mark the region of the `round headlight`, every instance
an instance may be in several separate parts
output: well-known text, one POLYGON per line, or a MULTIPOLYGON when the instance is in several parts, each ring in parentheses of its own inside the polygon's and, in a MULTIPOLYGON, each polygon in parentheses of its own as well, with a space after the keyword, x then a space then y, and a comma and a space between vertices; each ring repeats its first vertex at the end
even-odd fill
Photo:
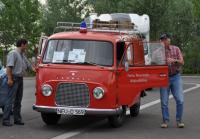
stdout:
POLYGON ((46 84, 42 86, 42 94, 45 96, 50 96, 52 93, 52 87, 50 85, 46 84))
POLYGON ((93 94, 94 98, 98 99, 102 99, 104 95, 104 91, 101 87, 97 87, 93 90, 93 94))

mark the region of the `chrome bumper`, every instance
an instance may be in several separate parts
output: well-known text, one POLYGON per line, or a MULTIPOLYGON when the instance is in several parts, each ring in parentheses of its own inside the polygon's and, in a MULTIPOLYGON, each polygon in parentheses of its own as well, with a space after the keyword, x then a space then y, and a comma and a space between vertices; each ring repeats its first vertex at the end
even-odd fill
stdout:
MULTIPOLYGON (((120 107, 121 108, 111 109, 98 109, 88 108, 84 108, 86 112, 85 114, 88 115, 117 115, 121 113, 122 112, 122 108, 120 107)), ((33 105, 33 110, 35 110, 39 112, 53 113, 57 113, 57 109, 60 108, 64 108, 62 107, 57 107, 43 106, 33 105)), ((70 108, 77 109, 82 109, 80 108, 68 107, 70 108)))

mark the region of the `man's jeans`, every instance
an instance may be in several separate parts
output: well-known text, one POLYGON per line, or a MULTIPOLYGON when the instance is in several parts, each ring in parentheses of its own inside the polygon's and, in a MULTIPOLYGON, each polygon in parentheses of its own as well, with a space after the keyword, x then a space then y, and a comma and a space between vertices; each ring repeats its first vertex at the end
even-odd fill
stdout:
POLYGON ((21 121, 21 103, 23 95, 23 77, 14 77, 14 83, 12 87, 9 87, 9 92, 8 90, 9 96, 4 107, 3 120, 4 123, 9 123, 10 121, 10 117, 12 109, 13 109, 14 119, 14 121, 21 121))
POLYGON ((165 88, 161 88, 160 91, 161 107, 162 111, 163 121, 169 121, 169 114, 168 105, 170 90, 176 102, 176 119, 177 121, 181 121, 182 119, 183 111, 183 107, 184 99, 183 95, 182 80, 180 74, 177 74, 171 77, 169 77, 169 86, 165 88))

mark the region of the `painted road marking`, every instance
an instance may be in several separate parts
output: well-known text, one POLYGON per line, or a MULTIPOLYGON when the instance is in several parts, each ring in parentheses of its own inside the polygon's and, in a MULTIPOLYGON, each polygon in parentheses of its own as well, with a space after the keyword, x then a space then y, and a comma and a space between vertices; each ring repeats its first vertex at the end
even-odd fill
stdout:
MULTIPOLYGON (((153 101, 143 105, 140 107, 140 110, 142 110, 146 108, 150 107, 159 103, 160 103, 160 99, 153 101)), ((182 92, 185 93, 186 93, 196 89, 200 87, 200 84, 196 84, 195 86, 187 89, 182 92)), ((172 94, 171 96, 170 94, 169 99, 173 98, 172 94)))
MULTIPOLYGON (((82 129, 80 129, 76 131, 76 130, 65 133, 60 135, 50 139, 67 139, 80 134, 85 131, 88 130, 95 125, 97 125, 95 124, 97 123, 93 124, 88 127, 81 130, 82 129)), ((143 110, 147 108, 155 105, 159 103, 160 103, 160 99, 156 100, 145 104, 143 105, 141 105, 140 110, 143 110)), ((196 86, 187 89, 183 91, 183 93, 187 93, 198 88, 200 88, 200 84, 193 84, 196 86)), ((169 98, 170 99, 174 96, 170 95, 169 98)), ((130 111, 127 111, 127 114, 130 114, 130 111)))
POLYGON ((81 133, 81 131, 70 131, 72 132, 68 132, 60 135, 53 138, 50 139, 67 139, 71 137, 75 136, 81 133))
POLYGON ((188 76, 184 75, 186 76, 182 76, 180 77, 187 78, 200 78, 200 76, 195 76, 197 75, 193 76, 188 76))

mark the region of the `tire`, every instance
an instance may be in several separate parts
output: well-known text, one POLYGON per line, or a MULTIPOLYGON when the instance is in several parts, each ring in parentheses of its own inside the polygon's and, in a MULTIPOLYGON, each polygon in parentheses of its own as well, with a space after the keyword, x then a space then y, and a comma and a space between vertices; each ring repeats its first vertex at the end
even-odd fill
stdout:
POLYGON ((130 108, 130 115, 133 117, 137 117, 139 115, 140 109, 140 98, 139 101, 132 106, 130 108))
POLYGON ((123 106, 122 111, 119 115, 116 115, 108 117, 109 122, 111 126, 115 128, 119 127, 123 125, 126 114, 126 107, 124 107, 123 106))
POLYGON ((54 113, 41 113, 42 120, 48 125, 56 125, 60 119, 61 117, 62 116, 54 113))

